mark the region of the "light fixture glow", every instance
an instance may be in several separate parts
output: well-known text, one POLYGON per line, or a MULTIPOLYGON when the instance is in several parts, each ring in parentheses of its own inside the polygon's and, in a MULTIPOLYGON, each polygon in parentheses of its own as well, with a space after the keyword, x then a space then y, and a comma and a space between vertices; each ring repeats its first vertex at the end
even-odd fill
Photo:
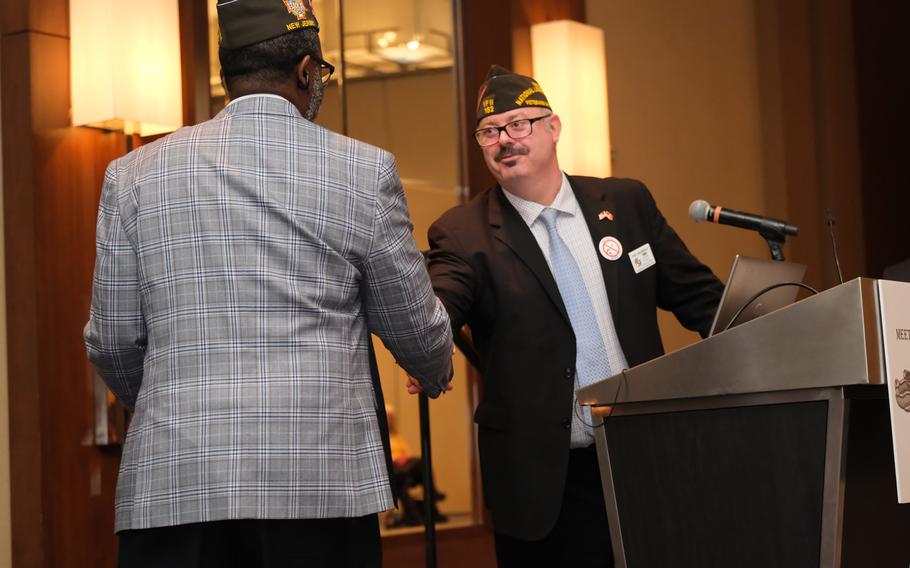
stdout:
POLYGON ((72 121, 74 126, 84 125, 135 132, 145 136, 173 131, 183 125, 179 25, 177 0, 146 0, 142 2, 124 2, 120 0, 70 0, 70 52, 72 99, 72 121))
POLYGON ((533 73, 563 125, 558 147, 558 157, 561 168, 570 174, 606 177, 611 175, 606 66, 603 30, 595 27, 570 20, 561 20, 531 25, 533 73))
POLYGON ((397 33, 394 31, 387 31, 380 36, 376 41, 377 45, 382 48, 387 48, 391 46, 397 39, 397 33))

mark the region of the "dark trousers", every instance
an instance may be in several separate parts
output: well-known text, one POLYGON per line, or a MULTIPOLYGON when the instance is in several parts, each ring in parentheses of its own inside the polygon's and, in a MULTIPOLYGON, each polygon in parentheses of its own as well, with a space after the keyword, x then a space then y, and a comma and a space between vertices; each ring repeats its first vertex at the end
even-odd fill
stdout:
POLYGON ((593 445, 588 448, 570 450, 570 457, 562 507, 556 524, 549 534, 540 541, 526 541, 495 532, 495 543, 497 560, 499 568, 528 567, 552 567, 573 566, 589 568, 601 567, 608 568, 614 565, 605 506, 595 447, 593 445))
POLYGON ((293 567, 320 568, 380 568, 382 562, 378 518, 375 514, 360 518, 281 520, 233 520, 199 523, 160 528, 120 531, 118 564, 120 568, 227 568, 234 567, 289 568, 293 567))

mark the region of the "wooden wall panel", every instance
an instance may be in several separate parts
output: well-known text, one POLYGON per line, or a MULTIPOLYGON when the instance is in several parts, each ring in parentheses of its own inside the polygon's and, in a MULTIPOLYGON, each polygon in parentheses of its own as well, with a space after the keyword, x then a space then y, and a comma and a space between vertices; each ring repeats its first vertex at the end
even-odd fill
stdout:
POLYGON ((28 30, 62 37, 69 37, 69 0, 28 0, 28 30))
POLYGON ((27 18, 28 0, 4 0, 0 5, 0 34, 9 34, 24 31, 26 27, 27 18))
POLYGON ((860 141, 858 133, 863 129, 857 97, 865 82, 856 78, 862 71, 862 62, 855 62, 851 15, 852 0, 782 0, 772 3, 756 2, 761 41, 774 49, 765 49, 765 54, 775 53, 777 61, 761 63, 766 73, 762 75, 763 101, 780 113, 772 125, 765 116, 767 131, 778 137, 765 140, 766 167, 777 180, 777 168, 784 162, 780 186, 769 193, 769 199, 786 202, 788 219, 800 227, 799 237, 788 239, 789 259, 808 264, 807 282, 824 290, 838 283, 830 235, 826 222, 826 210, 831 209, 837 220, 835 228, 840 259, 846 280, 871 274, 866 259, 880 248, 865 240, 870 227, 875 230, 875 223, 863 218, 863 211, 872 207, 878 193, 864 192, 861 186, 860 141))
POLYGON ((181 50, 183 105, 185 125, 197 124, 210 118, 210 107, 208 14, 207 3, 199 0, 179 0, 179 7, 181 50))
POLYGON ((13 560, 15 566, 114 566, 113 501, 119 453, 93 446, 93 408, 91 374, 80 339, 90 303, 95 217, 104 166, 126 148, 122 136, 69 127, 68 39, 57 35, 30 32, 3 35, 3 148, 9 364, 13 560))
POLYGON ((799 237, 788 239, 789 260, 806 263, 809 267, 805 281, 816 287, 821 285, 822 272, 817 261, 822 253, 822 227, 817 212, 821 196, 816 161, 817 149, 811 35, 811 17, 808 0, 782 1, 777 2, 780 31, 781 76, 785 78, 781 83, 782 91, 781 97, 785 154, 785 172, 787 183, 788 214, 789 220, 800 227, 799 237))
MULTIPOLYGON (((463 77, 462 107, 464 114, 463 127, 467 133, 472 133, 476 126, 476 114, 477 94, 491 64, 511 65, 512 53, 509 21, 510 15, 509 5, 504 2, 488 2, 481 0, 462 0, 460 14, 460 28, 462 32, 460 58, 463 77)), ((466 171, 465 179, 471 196, 475 195, 494 184, 493 179, 486 167, 480 150, 469 134, 466 139, 465 157, 466 171)))
POLYGON ((94 231, 97 203, 105 166, 124 151, 123 136, 82 129, 61 128, 37 132, 35 138, 36 188, 42 188, 37 200, 41 229, 36 245, 39 262, 38 310, 39 364, 42 398, 43 469, 45 473, 44 504, 49 566, 114 566, 113 501, 119 459, 119 448, 104 449, 94 445, 93 376, 80 338, 88 315, 94 259, 94 231))
POLYGON ((839 256, 845 279, 868 275, 865 259, 865 241, 862 215, 858 211, 863 200, 860 179, 860 160, 854 53, 854 40, 851 21, 851 0, 813 0, 811 37, 812 41, 814 98, 817 147, 816 158, 820 191, 820 199, 815 210, 821 232, 818 264, 821 270, 820 283, 825 288, 839 284, 825 212, 830 208, 836 219, 835 226, 839 256))
POLYGON ((907 54, 910 48, 906 26, 910 13, 910 4, 899 0, 885 0, 874 2, 853 1, 853 23, 856 42, 857 97, 859 104, 859 136, 861 147, 861 181, 864 209, 849 212, 864 217, 868 275, 879 278, 885 268, 910 258, 910 240, 907 236, 907 219, 910 208, 910 168, 907 164, 907 134, 910 129, 910 76, 907 72, 907 54))
POLYGON ((11 486, 12 550, 14 562, 26 566, 43 566, 43 558, 41 429, 40 424, 40 387, 35 362, 37 358, 36 281, 34 239, 35 232, 31 135, 32 108, 28 88, 21 88, 30 84, 29 53, 29 36, 25 34, 2 35, 2 97, 3 155, 8 351, 11 486))
POLYGON ((44 1, 30 0, 3 0, 0 4, 0 33, 5 34, 19 33, 27 31, 45 33, 64 37, 68 37, 68 12, 69 4, 68 0, 48 0, 44 1))

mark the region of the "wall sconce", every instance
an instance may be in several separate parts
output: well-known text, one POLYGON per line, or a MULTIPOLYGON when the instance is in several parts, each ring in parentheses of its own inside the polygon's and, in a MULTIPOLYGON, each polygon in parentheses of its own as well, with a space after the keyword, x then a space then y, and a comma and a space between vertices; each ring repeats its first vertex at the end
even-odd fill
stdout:
POLYGON ((380 35, 376 41, 376 45, 373 49, 382 58, 402 65, 419 64, 432 60, 446 59, 451 61, 451 53, 448 48, 450 38, 444 33, 430 28, 425 34, 419 33, 413 34, 406 39, 400 38, 396 31, 388 31, 380 35))
POLYGON ((174 131, 183 125, 178 0, 146 0, 142 2, 126 2, 122 0, 70 0, 70 45, 72 120, 74 126, 90 126, 146 136, 174 131))
POLYGON ((558 157, 561 168, 571 175, 610 176, 611 170, 604 32, 599 28, 569 20, 562 20, 531 25, 531 39, 534 77, 541 85, 556 114, 560 117, 563 127, 558 147, 558 157))

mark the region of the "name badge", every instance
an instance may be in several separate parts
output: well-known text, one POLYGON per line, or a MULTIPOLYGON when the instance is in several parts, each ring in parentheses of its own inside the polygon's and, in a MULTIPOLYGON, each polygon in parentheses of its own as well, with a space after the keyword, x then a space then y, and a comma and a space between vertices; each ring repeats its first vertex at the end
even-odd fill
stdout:
POLYGON ((638 274, 656 264, 656 260, 651 249, 650 244, 647 243, 628 253, 628 255, 635 273, 638 274))

